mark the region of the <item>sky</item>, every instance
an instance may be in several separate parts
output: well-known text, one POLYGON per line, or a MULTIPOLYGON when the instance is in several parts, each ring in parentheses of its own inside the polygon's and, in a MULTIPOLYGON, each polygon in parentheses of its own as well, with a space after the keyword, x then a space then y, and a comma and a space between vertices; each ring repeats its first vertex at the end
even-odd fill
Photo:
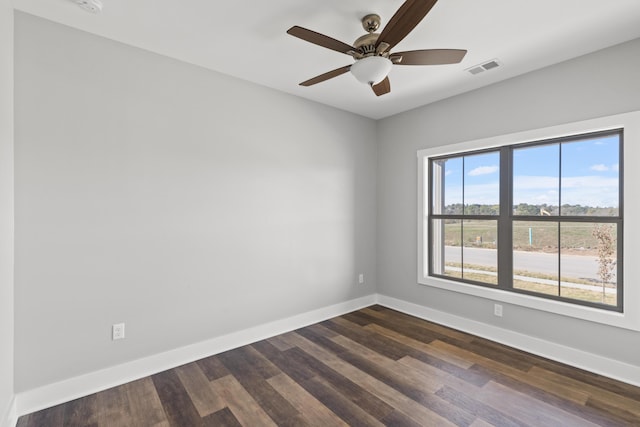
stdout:
MULTIPOLYGON (((514 206, 520 203, 558 205, 566 204, 599 207, 618 207, 619 160, 618 143, 618 134, 557 144, 532 146, 514 149, 513 155, 514 187, 514 206)), ((496 151, 446 160, 445 166, 445 205, 461 203, 464 195, 464 204, 499 204, 499 156, 496 151)))

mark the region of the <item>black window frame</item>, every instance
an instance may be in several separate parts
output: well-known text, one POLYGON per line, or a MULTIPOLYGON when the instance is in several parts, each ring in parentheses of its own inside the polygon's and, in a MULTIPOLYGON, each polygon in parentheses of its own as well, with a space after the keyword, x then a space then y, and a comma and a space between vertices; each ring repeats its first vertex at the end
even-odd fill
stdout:
MULTIPOLYGON (((497 270, 498 280, 496 285, 458 277, 434 273, 433 256, 427 258, 427 275, 433 277, 552 300, 617 312, 624 313, 623 249, 624 223, 623 219, 624 207, 624 162, 624 128, 617 128, 601 131, 575 134, 568 136, 512 144, 489 148, 471 150, 429 157, 427 169, 429 184, 426 189, 428 209, 427 222, 427 246, 432 252, 434 235, 433 228, 434 220, 497 220, 497 270), (516 149, 555 144, 567 143, 609 136, 618 135, 618 155, 619 159, 618 182, 618 216, 564 216, 560 214, 553 216, 515 215, 513 207, 513 154, 516 149), (616 306, 600 303, 564 297, 560 295, 561 267, 560 225, 564 223, 607 223, 616 224, 617 255, 616 260, 616 306), (498 151, 500 156, 499 179, 499 215, 468 215, 464 213, 464 198, 462 202, 463 212, 459 214, 433 213, 433 164, 437 161, 481 154, 498 151), (540 293, 513 287, 513 225, 515 221, 550 222, 558 224, 558 295, 540 293)), ((561 177, 562 158, 560 149, 559 168, 561 177)), ((558 208, 561 209, 561 193, 558 208)), ((563 188, 560 182, 559 191, 563 188)))

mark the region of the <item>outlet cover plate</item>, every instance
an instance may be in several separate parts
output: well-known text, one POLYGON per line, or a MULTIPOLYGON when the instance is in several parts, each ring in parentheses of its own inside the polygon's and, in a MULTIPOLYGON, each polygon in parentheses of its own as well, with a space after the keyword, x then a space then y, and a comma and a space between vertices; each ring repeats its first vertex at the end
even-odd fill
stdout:
POLYGON ((494 304, 494 315, 500 317, 504 316, 503 315, 503 306, 500 304, 494 304))
POLYGON ((125 337, 125 325, 124 323, 120 323, 118 324, 114 324, 112 327, 112 340, 117 340, 124 339, 125 337))

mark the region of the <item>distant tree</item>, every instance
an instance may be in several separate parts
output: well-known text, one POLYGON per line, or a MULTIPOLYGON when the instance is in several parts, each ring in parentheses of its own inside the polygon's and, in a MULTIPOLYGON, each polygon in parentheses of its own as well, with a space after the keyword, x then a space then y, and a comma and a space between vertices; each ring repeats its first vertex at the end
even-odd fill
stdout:
POLYGON ((521 203, 514 207, 514 213, 515 215, 526 216, 536 216, 540 214, 540 211, 541 207, 537 205, 532 205, 525 203, 521 203))
POLYGON ((460 203, 454 203, 456 204, 451 204, 444 207, 444 214, 450 215, 455 214, 462 214, 463 210, 463 205, 460 203))
POLYGON ((469 204, 464 206, 464 213, 467 215, 499 215, 499 205, 487 205, 473 204, 469 204))
MULTIPOLYGON (((514 215, 523 216, 538 216, 550 214, 552 216, 557 216, 561 212, 563 216, 614 216, 618 215, 618 208, 614 207, 601 207, 585 206, 578 204, 575 205, 565 204, 561 206, 545 204, 537 204, 519 203, 513 207, 513 211, 514 215)), ((456 215, 460 214, 473 215, 499 215, 500 207, 496 204, 492 205, 488 204, 470 204, 454 203, 444 207, 443 213, 447 215, 456 215)))

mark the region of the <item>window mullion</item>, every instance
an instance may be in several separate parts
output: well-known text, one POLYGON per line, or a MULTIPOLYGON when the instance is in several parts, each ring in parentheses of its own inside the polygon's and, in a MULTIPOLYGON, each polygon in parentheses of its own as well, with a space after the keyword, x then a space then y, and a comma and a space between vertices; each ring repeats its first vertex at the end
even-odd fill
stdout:
POLYGON ((559 153, 558 158, 558 215, 557 238, 557 275, 558 279, 557 286, 557 295, 559 298, 562 294, 562 244, 562 217, 563 213, 562 208, 563 200, 562 187, 563 183, 562 152, 563 145, 561 142, 558 146, 559 153))
POLYGON ((513 245, 512 241, 513 237, 512 212, 512 151, 509 147, 502 147, 500 151, 500 213, 498 219, 498 243, 497 247, 498 261, 498 288, 511 289, 513 286, 513 245))

